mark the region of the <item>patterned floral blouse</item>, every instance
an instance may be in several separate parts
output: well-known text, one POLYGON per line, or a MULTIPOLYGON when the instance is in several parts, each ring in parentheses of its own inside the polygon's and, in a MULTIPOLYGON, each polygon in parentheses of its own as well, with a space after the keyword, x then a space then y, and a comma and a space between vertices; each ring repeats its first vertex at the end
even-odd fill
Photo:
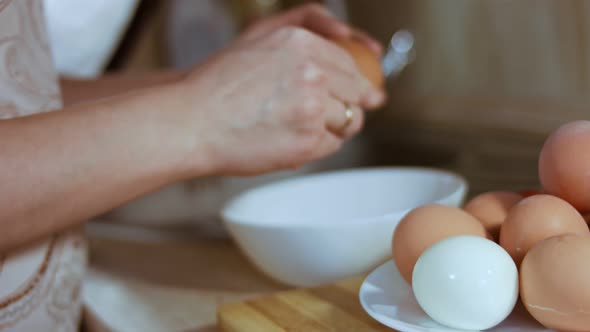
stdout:
MULTIPOLYGON (((42 331, 77 331, 81 312, 81 295, 80 288, 86 265, 86 244, 81 232, 70 231, 18 249, 11 252, 0 252, 0 331, 21 331, 25 332, 42 331)), ((42 0, 0 0, 0 119, 4 119, 37 113, 58 110, 62 106, 57 76, 53 64, 45 30, 42 4, 42 0)))

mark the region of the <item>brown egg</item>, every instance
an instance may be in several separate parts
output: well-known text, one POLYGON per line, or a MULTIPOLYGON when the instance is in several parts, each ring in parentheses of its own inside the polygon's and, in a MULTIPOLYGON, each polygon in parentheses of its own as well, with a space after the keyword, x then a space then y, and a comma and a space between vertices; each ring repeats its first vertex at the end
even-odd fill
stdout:
POLYGON ((539 174, 541 182, 547 192, 562 198, 582 211, 590 211, 590 121, 576 121, 564 125, 557 129, 546 141, 542 149, 539 160, 539 174))
POLYGON ((494 239, 498 239, 500 228, 505 219, 508 214, 508 211, 524 197, 516 193, 503 191, 496 191, 481 194, 475 197, 464 206, 464 210, 478 219, 484 226, 494 239))
POLYGON ((539 322, 547 328, 562 331, 590 331, 590 267, 588 263, 590 256, 590 235, 566 234, 546 239, 537 244, 528 252, 523 261, 520 270, 520 293, 522 301, 529 313, 539 322))
POLYGON ((550 237, 567 233, 573 233, 590 234, 588 226, 583 218, 575 208, 565 201, 557 197, 549 195, 535 195, 522 200, 511 209, 505 221, 502 225, 500 235, 500 244, 512 257, 518 266, 526 254, 535 244, 545 239, 550 237))
POLYGON ((482 224, 474 217, 462 210, 457 208, 434 204, 416 208, 410 212, 400 221, 393 235, 392 246, 392 253, 395 263, 404 279, 411 285, 412 274, 414 266, 421 254, 431 246, 439 241, 449 237, 461 235, 471 235, 475 236, 486 237, 486 231, 482 224))
POLYGON ((333 41, 338 45, 348 51, 354 59, 361 73, 365 75, 369 81, 373 83, 377 87, 382 87, 384 83, 384 77, 379 57, 365 45, 358 41, 351 39, 342 39, 333 41))

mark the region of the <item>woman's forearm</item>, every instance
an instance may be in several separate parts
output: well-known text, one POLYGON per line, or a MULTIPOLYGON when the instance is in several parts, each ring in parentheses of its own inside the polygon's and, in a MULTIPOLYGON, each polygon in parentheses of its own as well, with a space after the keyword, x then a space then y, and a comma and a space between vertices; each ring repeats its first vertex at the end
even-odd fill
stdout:
POLYGON ((185 75, 185 71, 173 70, 163 70, 159 71, 146 73, 117 73, 107 74, 95 79, 80 79, 65 77, 60 77, 60 84, 62 92, 62 97, 66 107, 81 103, 99 100, 105 98, 116 96, 121 94, 140 89, 152 87, 164 84, 177 82, 185 75))
POLYGON ((142 90, 123 98, 114 98, 104 102, 37 115, 0 121, 0 198, 0 252, 13 247, 71 226, 102 213, 139 196, 190 176, 196 176, 206 173, 205 169, 186 164, 187 155, 197 153, 195 136, 182 131, 181 119, 175 119, 168 110, 176 108, 178 99, 174 97, 175 86, 166 86, 156 91, 142 90))
MULTIPOLYGON (((378 105, 371 97, 380 90, 370 84, 344 50, 301 26, 308 22, 332 20, 317 7, 304 7, 281 18, 267 22, 266 29, 257 29, 256 37, 239 40, 194 69, 180 82, 144 90, 133 84, 122 85, 102 80, 104 89, 93 87, 77 94, 65 88, 66 104, 78 104, 62 111, 0 121, 0 219, 0 251, 60 230, 107 211, 139 196, 175 182, 192 177, 212 175, 255 175, 299 167, 333 153, 362 128, 365 107, 372 108, 378 105), (102 99, 99 103, 79 103, 75 100, 102 99), (123 96, 106 98, 130 90, 135 92, 123 96)), ((141 77, 138 82, 152 86, 161 84, 141 77)))

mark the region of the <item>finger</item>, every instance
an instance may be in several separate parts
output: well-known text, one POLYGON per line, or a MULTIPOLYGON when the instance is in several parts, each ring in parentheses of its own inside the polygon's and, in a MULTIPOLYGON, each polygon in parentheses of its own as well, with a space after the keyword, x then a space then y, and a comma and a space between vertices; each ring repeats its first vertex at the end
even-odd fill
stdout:
POLYGON ((319 66, 320 75, 323 75, 328 83, 331 92, 343 100, 359 105, 360 99, 367 99, 373 90, 377 90, 360 71, 354 60, 347 51, 333 43, 324 39, 310 35, 309 48, 314 51, 309 55, 314 63, 319 66))
POLYGON ((335 17, 324 7, 320 5, 314 4, 315 5, 310 5, 297 14, 302 21, 298 23, 303 27, 313 32, 329 39, 352 38, 364 44, 377 55, 381 56, 383 52, 383 47, 378 41, 365 32, 358 29, 353 28, 349 25, 335 17))
POLYGON ((344 139, 349 138, 359 132, 363 125, 364 121, 364 112, 359 107, 352 105, 348 105, 332 97, 326 97, 324 104, 326 108, 325 117, 325 125, 327 130, 333 134, 344 139))
POLYGON ((384 90, 380 89, 374 89, 359 103, 364 110, 371 111, 375 110, 384 105, 387 99, 387 95, 384 90))
POLYGON ((350 38, 353 34, 353 30, 350 26, 333 16, 325 7, 318 5, 310 5, 306 11, 302 13, 302 17, 301 26, 317 34, 329 39, 346 38, 350 38))
POLYGON ((313 157, 312 155, 312 160, 316 160, 321 159, 338 151, 341 147, 343 143, 343 139, 342 138, 331 133, 326 131, 319 145, 315 151, 313 157))
POLYGON ((340 99, 347 102, 360 105, 363 109, 372 110, 377 108, 383 105, 386 99, 386 94, 383 88, 379 88, 369 81, 367 77, 361 73, 357 65, 354 63, 351 65, 343 62, 348 62, 347 60, 339 61, 331 60, 327 60, 323 57, 319 62, 326 72, 325 74, 329 87, 331 93, 340 99))
POLYGON ((383 90, 374 88, 372 85, 364 76, 340 70, 331 63, 323 62, 320 66, 330 94, 342 101, 350 104, 359 105, 364 109, 372 110, 382 105, 386 98, 383 90))
POLYGON ((328 91, 331 95, 344 102, 357 105, 361 103, 371 88, 369 82, 363 77, 352 71, 344 71, 337 67, 332 63, 323 61, 319 65, 322 78, 325 82, 328 91))
POLYGON ((337 19, 323 6, 319 4, 308 4, 296 8, 285 13, 268 18, 259 24, 252 27, 248 32, 249 38, 256 38, 262 34, 273 31, 285 26, 297 26, 308 30, 319 35, 329 38, 347 38, 352 36, 353 29, 337 19))

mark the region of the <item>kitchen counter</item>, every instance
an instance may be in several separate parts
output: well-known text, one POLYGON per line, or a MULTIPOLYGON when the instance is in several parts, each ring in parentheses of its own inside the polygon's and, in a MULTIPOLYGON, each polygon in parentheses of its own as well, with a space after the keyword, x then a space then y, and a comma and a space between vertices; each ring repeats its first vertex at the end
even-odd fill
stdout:
POLYGON ((90 253, 90 266, 83 290, 85 306, 85 330, 89 332, 126 331, 188 331, 211 332, 216 331, 216 310, 218 305, 288 288, 265 277, 252 266, 228 238, 201 238, 191 229, 153 230, 131 226, 90 224, 88 230, 90 253))

